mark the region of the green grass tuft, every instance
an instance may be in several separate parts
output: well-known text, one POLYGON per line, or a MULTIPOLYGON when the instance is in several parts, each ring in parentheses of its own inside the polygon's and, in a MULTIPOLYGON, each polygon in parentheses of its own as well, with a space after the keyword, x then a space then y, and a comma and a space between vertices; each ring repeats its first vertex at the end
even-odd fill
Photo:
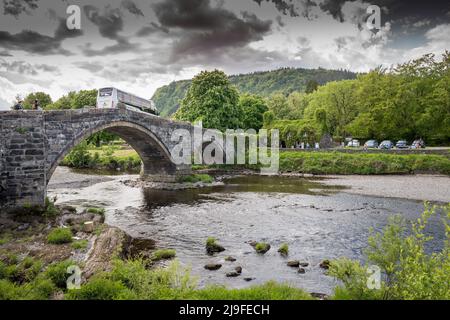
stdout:
POLYGON ((53 230, 52 230, 47 237, 47 239, 48 243, 53 244, 62 244, 69 243, 73 241, 72 237, 73 237, 71 230, 67 228, 58 228, 53 230))

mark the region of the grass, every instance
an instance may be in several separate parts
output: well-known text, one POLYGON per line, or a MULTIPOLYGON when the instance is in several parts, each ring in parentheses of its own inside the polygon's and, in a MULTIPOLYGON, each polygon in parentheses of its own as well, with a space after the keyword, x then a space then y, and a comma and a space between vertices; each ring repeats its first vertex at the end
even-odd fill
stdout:
POLYGON ((69 243, 73 241, 72 237, 73 237, 71 230, 67 228, 57 228, 53 230, 52 230, 47 237, 47 239, 48 243, 53 244, 62 244, 69 243))
POLYGON ((86 249, 88 245, 88 240, 82 239, 83 240, 78 240, 72 243, 71 246, 74 249, 86 249))
POLYGON ((214 182, 214 178, 211 176, 207 174, 194 174, 192 175, 184 176, 180 177, 179 182, 184 183, 195 183, 199 182, 206 183, 210 183, 214 182))
POLYGON ((318 174, 359 174, 363 175, 378 174, 400 174, 423 173, 437 173, 450 175, 450 158, 444 155, 429 155, 417 154, 402 155, 390 154, 368 154, 362 153, 350 154, 339 152, 302 152, 284 151, 280 153, 280 171, 285 172, 296 172, 318 174))
POLYGON ((47 268, 44 273, 44 276, 52 281, 55 286, 61 289, 66 289, 67 285, 67 280, 70 275, 71 274, 67 272, 68 267, 73 266, 71 265, 76 265, 76 263, 70 260, 69 260, 64 261, 50 264, 47 268))
POLYGON ((201 300, 301 300, 313 299, 310 295, 304 291, 287 285, 270 282, 263 285, 242 289, 229 289, 223 286, 210 286, 200 290, 197 286, 197 279, 191 277, 189 269, 182 269, 177 261, 173 262, 168 268, 146 269, 144 261, 140 260, 132 261, 116 261, 113 270, 109 273, 98 275, 82 286, 80 290, 74 290, 67 293, 65 299, 88 300, 130 299, 147 300, 172 300, 176 299, 201 300))
POLYGON ((155 261, 171 259, 175 257, 176 255, 176 251, 172 249, 158 249, 160 250, 156 250, 152 255, 152 260, 155 261))
POLYGON ((285 243, 283 244, 282 244, 278 250, 278 252, 282 255, 287 256, 289 252, 289 248, 287 244, 285 243))
POLYGON ((87 209, 87 212, 90 213, 96 214, 101 216, 104 217, 105 213, 105 209, 103 208, 96 208, 92 207, 87 209))

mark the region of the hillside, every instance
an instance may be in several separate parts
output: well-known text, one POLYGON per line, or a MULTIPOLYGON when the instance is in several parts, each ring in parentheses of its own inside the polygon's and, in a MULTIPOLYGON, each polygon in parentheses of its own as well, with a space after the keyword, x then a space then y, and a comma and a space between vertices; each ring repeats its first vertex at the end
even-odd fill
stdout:
MULTIPOLYGON (((276 70, 264 72, 258 72, 247 74, 243 74, 230 76, 230 81, 238 88, 241 93, 252 93, 267 97, 276 92, 281 92, 287 95, 294 91, 304 91, 308 81, 314 80, 322 85, 328 82, 346 79, 352 79, 356 78, 356 73, 343 70, 311 69, 302 69, 284 68, 276 70)), ((169 116, 177 110, 179 102, 184 96, 190 85, 191 80, 185 80, 181 81, 177 81, 157 89, 152 99, 160 111, 162 116, 169 116)))

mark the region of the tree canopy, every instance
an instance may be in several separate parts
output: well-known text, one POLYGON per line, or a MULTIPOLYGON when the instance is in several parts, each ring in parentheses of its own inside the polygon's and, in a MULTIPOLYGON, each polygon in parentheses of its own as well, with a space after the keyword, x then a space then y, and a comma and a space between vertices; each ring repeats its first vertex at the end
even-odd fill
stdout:
POLYGON ((204 70, 194 78, 185 98, 181 102, 180 108, 175 114, 175 119, 193 122, 202 120, 204 128, 213 128, 221 130, 241 128, 242 124, 241 120, 242 112, 239 103, 239 94, 237 89, 232 85, 224 72, 217 70, 209 72, 204 70))

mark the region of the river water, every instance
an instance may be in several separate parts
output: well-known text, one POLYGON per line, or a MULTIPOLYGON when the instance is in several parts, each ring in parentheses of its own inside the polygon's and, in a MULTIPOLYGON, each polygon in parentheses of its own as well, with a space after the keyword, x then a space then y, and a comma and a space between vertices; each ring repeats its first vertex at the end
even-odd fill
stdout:
MULTIPOLYGON (((224 185, 198 189, 170 191, 131 187, 123 181, 138 180, 136 175, 104 176, 75 173, 66 168, 58 168, 49 187, 49 196, 57 196, 57 204, 67 204, 79 207, 101 206, 107 208, 106 223, 119 227, 133 236, 154 239, 158 248, 175 248, 180 263, 191 268, 193 275, 198 276, 200 285, 219 284, 239 288, 274 280, 287 283, 314 292, 330 294, 337 283, 318 266, 322 260, 344 257, 365 261, 362 251, 366 244, 370 229, 381 230, 393 214, 400 214, 410 220, 417 218, 424 209, 421 201, 350 194, 340 187, 321 184, 320 179, 309 179, 294 177, 269 177, 257 176, 237 177, 226 180, 224 185), (227 250, 213 257, 205 254, 205 242, 208 237, 215 237, 227 250), (264 255, 256 254, 248 241, 268 242, 273 247, 264 255), (305 274, 299 274, 296 270, 285 265, 288 260, 298 260, 310 263, 305 274), (225 274, 237 266, 243 267, 242 276, 228 279, 225 274), (283 259, 276 250, 283 243, 289 244, 289 257, 283 259), (208 271, 204 269, 204 264, 217 262, 223 265, 219 271, 208 271), (226 256, 233 256, 238 261, 232 262, 223 261, 226 256), (250 283, 243 280, 248 277, 255 278, 250 283)), ((439 250, 442 246, 444 231, 437 218, 432 218, 428 231, 436 237, 430 245, 429 250, 439 250)))

